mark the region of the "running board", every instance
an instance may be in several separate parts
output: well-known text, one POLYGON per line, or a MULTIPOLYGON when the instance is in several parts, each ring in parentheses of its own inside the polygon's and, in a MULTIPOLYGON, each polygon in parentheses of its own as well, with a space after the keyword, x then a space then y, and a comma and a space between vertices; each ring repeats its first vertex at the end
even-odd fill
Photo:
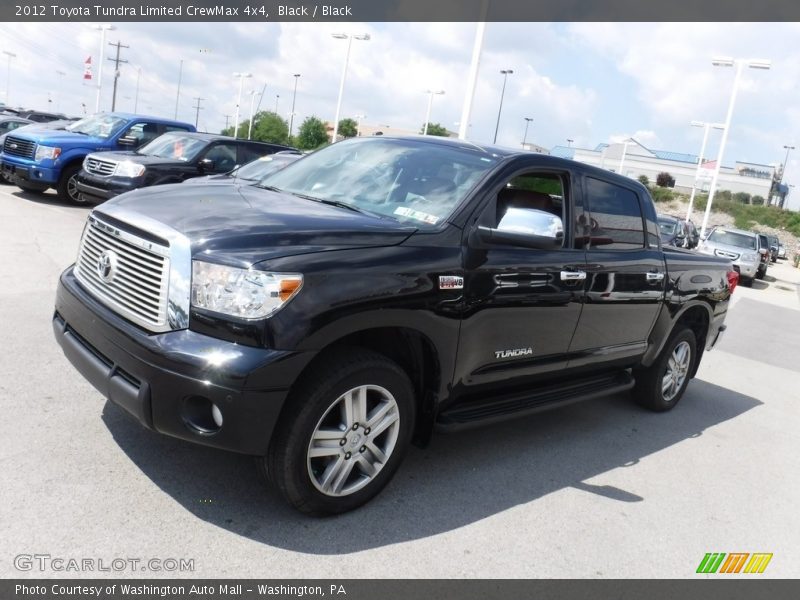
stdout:
POLYGON ((613 373, 576 380, 568 383, 551 384, 532 391, 462 403, 456 405, 443 411, 437 418, 437 429, 447 431, 499 421, 558 407, 575 402, 592 399, 630 390, 634 384, 634 380, 629 371, 619 371, 613 373))

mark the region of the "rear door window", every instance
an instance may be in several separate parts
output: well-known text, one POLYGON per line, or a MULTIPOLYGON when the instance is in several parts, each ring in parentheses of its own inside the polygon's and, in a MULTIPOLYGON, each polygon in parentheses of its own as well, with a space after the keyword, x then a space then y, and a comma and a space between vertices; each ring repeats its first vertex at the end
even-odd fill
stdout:
POLYGON ((638 195, 633 191, 624 187, 591 177, 586 177, 586 194, 589 212, 591 216, 590 247, 595 249, 610 250, 628 250, 645 248, 645 234, 642 210, 638 195))

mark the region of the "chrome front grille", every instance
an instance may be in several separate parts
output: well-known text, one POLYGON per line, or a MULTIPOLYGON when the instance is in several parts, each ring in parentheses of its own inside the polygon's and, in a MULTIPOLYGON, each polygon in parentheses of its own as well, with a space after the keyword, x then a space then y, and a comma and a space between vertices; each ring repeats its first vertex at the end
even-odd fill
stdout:
POLYGON ((142 238, 107 223, 92 214, 88 220, 81 242, 75 270, 76 276, 83 286, 101 302, 122 316, 150 331, 165 331, 170 329, 167 316, 170 267, 169 248, 142 238))
POLYGON ((83 166, 88 173, 101 176, 111 176, 115 172, 117 162, 99 159, 92 156, 87 157, 83 166))
POLYGON ((30 159, 34 158, 36 146, 35 142, 22 139, 17 137, 7 136, 3 146, 3 152, 6 154, 30 159))
POLYGON ((732 260, 737 260, 741 255, 738 253, 717 249, 715 251, 715 255, 719 257, 726 258, 732 260))

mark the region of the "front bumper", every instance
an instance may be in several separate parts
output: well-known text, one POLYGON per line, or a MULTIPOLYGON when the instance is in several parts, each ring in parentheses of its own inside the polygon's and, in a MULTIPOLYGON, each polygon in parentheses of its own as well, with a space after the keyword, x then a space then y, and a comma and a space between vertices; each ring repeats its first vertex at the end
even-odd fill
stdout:
POLYGON ((739 261, 735 261, 733 264, 735 270, 743 277, 753 278, 756 277, 760 264, 761 263, 743 263, 739 261))
POLYGON ((271 435, 292 384, 315 353, 286 351, 249 347, 213 338, 188 330, 151 334, 126 321, 92 298, 77 282, 70 267, 62 275, 58 286, 53 326, 56 339, 73 366, 107 398, 124 409, 144 426, 162 433, 196 443, 248 454, 265 455, 271 435), (215 404, 223 418, 222 426, 213 431, 196 426, 197 406, 209 406, 215 404))
POLYGON ((81 171, 76 179, 76 183, 79 193, 88 201, 99 203, 117 196, 121 194, 143 186, 144 182, 143 177, 136 178, 110 177, 100 177, 81 171))
POLYGON ((57 184, 60 171, 55 169, 42 166, 33 161, 3 155, 1 168, 4 175, 11 180, 19 180, 25 182, 37 183, 42 185, 53 186, 57 184))

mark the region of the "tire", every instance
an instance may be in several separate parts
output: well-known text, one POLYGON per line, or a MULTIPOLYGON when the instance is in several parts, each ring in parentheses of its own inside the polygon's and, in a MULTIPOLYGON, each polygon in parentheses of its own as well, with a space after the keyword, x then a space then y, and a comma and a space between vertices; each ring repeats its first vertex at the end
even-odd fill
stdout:
POLYGON ((766 274, 766 268, 763 269, 759 268, 756 274, 756 278, 760 280, 764 278, 766 274))
POLYGON ((77 189, 75 182, 77 175, 81 168, 81 164, 73 164, 64 168, 58 182, 57 189, 58 198, 63 201, 82 205, 87 203, 81 196, 77 189))
POLYGON ((48 189, 48 186, 44 186, 25 182, 15 181, 11 181, 18 187, 22 190, 29 193, 35 193, 40 194, 44 192, 48 189))
POLYGON ((753 286, 754 278, 742 277, 740 277, 740 281, 743 286, 746 287, 751 287, 753 286))
POLYGON ((650 367, 639 369, 634 371, 635 380, 634 397, 639 404, 655 412, 662 412, 670 410, 680 401, 688 384, 696 358, 696 340, 694 332, 688 328, 682 327, 673 332, 656 360, 650 367))
POLYGON ((294 508, 312 515, 330 515, 349 511, 369 501, 389 482, 399 466, 409 446, 415 421, 415 403, 413 387, 406 373, 395 363, 382 355, 362 349, 354 348, 338 352, 320 365, 308 380, 291 393, 288 403, 276 426, 267 456, 257 459, 262 472, 294 508), (365 409, 359 409, 359 402, 364 402, 365 409))

